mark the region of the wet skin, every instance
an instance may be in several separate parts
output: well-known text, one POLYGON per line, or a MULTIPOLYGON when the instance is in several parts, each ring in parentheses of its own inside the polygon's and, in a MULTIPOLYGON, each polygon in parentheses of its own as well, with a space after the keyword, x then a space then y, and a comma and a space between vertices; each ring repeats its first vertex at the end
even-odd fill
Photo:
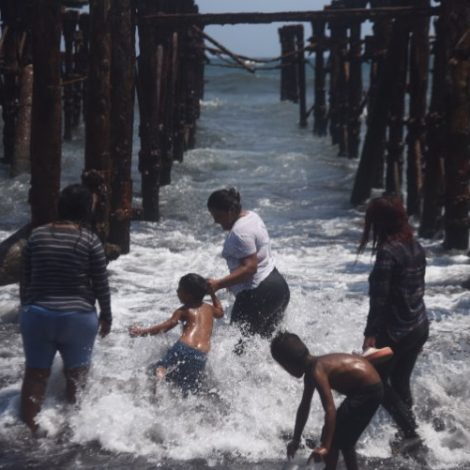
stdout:
POLYGON ((179 288, 177 292, 180 299, 184 304, 175 311, 169 319, 159 324, 146 328, 141 328, 134 326, 129 328, 129 332, 131 336, 140 336, 153 335, 166 332, 177 326, 180 321, 183 325, 183 331, 180 340, 187 345, 206 353, 210 351, 210 340, 212 332, 214 318, 221 318, 224 312, 220 302, 214 294, 210 294, 212 299, 213 305, 207 303, 201 302, 196 303, 179 288))
MULTIPOLYGON (((292 375, 298 378, 304 377, 304 392, 297 413, 293 439, 288 445, 287 449, 288 457, 293 457, 298 447, 302 433, 308 418, 313 393, 317 388, 325 414, 325 420, 321 438, 321 444, 312 453, 309 459, 317 461, 325 460, 327 470, 336 468, 338 456, 338 449, 332 449, 333 436, 336 423, 336 408, 331 390, 347 395, 363 386, 376 384, 380 382, 380 378, 374 367, 365 359, 359 356, 340 353, 335 353, 317 357, 307 355, 302 362, 292 363, 285 361, 279 361, 283 368, 292 375)), ((357 469, 357 463, 354 448, 343 450, 346 465, 348 469, 357 469)))

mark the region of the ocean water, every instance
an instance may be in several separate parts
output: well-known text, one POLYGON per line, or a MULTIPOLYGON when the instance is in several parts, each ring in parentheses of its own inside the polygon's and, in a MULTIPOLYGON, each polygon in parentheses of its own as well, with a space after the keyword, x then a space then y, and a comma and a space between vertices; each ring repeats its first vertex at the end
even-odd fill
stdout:
MULTIPOLYGON (((348 202, 357 163, 340 157, 328 138, 315 138, 309 129, 298 129, 298 106, 279 101, 278 72, 265 72, 252 76, 241 71, 209 68, 196 148, 186 153, 183 163, 174 165, 172 184, 162 189, 161 222, 133 222, 131 253, 108 265, 114 316, 113 332, 105 339, 97 339, 88 385, 75 408, 65 404, 60 358, 55 361, 44 407, 38 418, 46 436, 33 440, 18 417, 23 358, 18 322, 18 286, 4 286, 0 291, 0 468, 49 468, 88 469, 95 468, 230 469, 287 469, 285 458, 286 438, 292 431, 303 383, 287 375, 270 357, 268 342, 254 337, 243 357, 231 353, 240 334, 228 324, 233 297, 222 291, 221 298, 226 311, 225 318, 217 322, 208 362, 207 393, 202 397, 183 399, 177 390, 163 384, 155 395, 145 373, 146 366, 161 356, 180 334, 176 329, 163 336, 131 339, 126 331, 130 324, 148 325, 166 319, 179 304, 175 293, 179 277, 193 271, 212 278, 227 273, 220 254, 225 233, 213 223, 206 209, 207 197, 213 190, 233 184, 240 190, 244 207, 259 212, 269 229, 278 269, 286 276, 292 292, 283 327, 300 335, 314 354, 360 349, 368 306, 367 278, 373 262, 369 252, 357 257, 356 251, 362 225, 363 210, 351 208, 348 202)), ((379 410, 357 445, 362 469, 470 469, 470 316, 470 293, 459 286, 470 274, 469 260, 464 252, 443 253, 438 239, 424 242, 428 256, 426 301, 432 322, 430 337, 416 366, 413 381, 416 414, 429 451, 425 462, 391 455, 389 441, 396 431, 385 411, 379 410)), ((7 178, 7 169, 1 168, 0 239, 5 238, 29 219, 26 199, 29 177, 7 178)), ((83 164, 83 136, 79 134, 73 142, 64 145, 63 185, 78 180, 83 164)), ((318 441, 324 413, 316 394, 305 434, 318 441)), ((139 174, 134 169, 135 201, 139 203, 139 174)), ((310 451, 306 447, 298 451, 299 461, 306 461, 310 451)))

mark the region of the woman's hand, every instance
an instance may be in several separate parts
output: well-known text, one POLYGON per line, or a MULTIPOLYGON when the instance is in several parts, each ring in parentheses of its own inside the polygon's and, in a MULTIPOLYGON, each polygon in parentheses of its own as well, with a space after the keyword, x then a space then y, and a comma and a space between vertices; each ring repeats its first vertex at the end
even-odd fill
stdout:
POLYGON ((290 441, 287 446, 287 456, 290 460, 291 459, 295 456, 295 454, 298 449, 299 445, 299 441, 294 439, 290 441))
POLYGON ((328 454, 328 449, 324 447, 320 446, 320 447, 315 448, 311 454, 308 460, 308 463, 311 463, 312 461, 316 462, 320 462, 324 461, 328 454))
POLYGON ((220 284, 220 280, 216 279, 208 279, 207 281, 209 289, 209 293, 214 293, 221 289, 222 287, 220 284))
POLYGON ((363 346, 362 347, 363 351, 367 350, 370 347, 376 347, 376 337, 374 336, 370 336, 364 338, 363 346))
POLYGON ((102 338, 106 337, 110 332, 111 330, 111 323, 107 322, 108 321, 101 320, 99 323, 99 333, 102 338))

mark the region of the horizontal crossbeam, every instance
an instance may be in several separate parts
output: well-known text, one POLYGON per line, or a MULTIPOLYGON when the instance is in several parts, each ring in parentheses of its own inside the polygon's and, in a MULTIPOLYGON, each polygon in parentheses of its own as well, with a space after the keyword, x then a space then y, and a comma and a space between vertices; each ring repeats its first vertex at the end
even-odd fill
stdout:
POLYGON ((382 8, 353 9, 327 8, 323 10, 313 11, 277 12, 267 13, 250 12, 230 13, 188 14, 157 14, 144 17, 141 21, 163 27, 172 27, 189 24, 201 26, 210 25, 243 24, 254 24, 278 22, 311 22, 317 20, 322 20, 327 22, 335 20, 342 20, 347 22, 373 20, 377 18, 386 17, 394 18, 412 16, 431 16, 438 15, 440 11, 440 7, 425 8, 405 7, 384 7, 382 8))

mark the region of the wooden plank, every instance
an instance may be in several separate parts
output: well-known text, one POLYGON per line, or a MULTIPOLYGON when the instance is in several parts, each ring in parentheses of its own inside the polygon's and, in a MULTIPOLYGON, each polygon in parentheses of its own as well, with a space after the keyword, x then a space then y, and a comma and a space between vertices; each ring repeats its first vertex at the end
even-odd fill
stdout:
POLYGON ((142 18, 141 21, 158 26, 167 28, 172 25, 185 25, 189 24, 196 25, 214 25, 237 24, 243 23, 248 24, 256 24, 278 22, 300 22, 298 21, 310 22, 316 20, 323 20, 328 21, 343 18, 349 21, 358 19, 363 20, 374 19, 385 16, 391 17, 412 16, 422 15, 427 16, 439 15, 440 7, 426 8, 402 7, 383 7, 385 8, 363 9, 364 8, 330 10, 278 12, 266 13, 255 12, 225 13, 193 14, 160 14, 148 15, 142 18))

